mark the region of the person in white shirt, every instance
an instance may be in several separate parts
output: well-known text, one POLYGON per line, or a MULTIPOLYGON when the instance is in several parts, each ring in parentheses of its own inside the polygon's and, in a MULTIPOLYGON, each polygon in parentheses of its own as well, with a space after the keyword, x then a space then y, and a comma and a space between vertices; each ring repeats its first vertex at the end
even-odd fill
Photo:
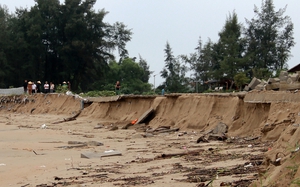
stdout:
POLYGON ((37 93, 36 89, 37 87, 35 83, 33 81, 32 88, 32 94, 37 93))
POLYGON ((44 93, 49 93, 49 85, 47 81, 46 81, 44 85, 44 93))

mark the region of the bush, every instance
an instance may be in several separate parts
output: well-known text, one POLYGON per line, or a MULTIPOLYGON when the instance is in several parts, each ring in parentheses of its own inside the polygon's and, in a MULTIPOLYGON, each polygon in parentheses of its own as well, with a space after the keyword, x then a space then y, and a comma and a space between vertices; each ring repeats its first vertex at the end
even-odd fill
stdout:
POLYGON ((55 90, 56 93, 66 93, 68 90, 68 88, 66 87, 61 86, 63 85, 58 85, 55 90))
POLYGON ((103 91, 90 91, 86 93, 80 94, 81 96, 86 97, 103 97, 112 96, 116 95, 114 91, 109 91, 105 90, 103 91))
POLYGON ((136 95, 140 95, 140 92, 138 91, 134 91, 133 94, 136 95))
POLYGON ((151 92, 143 92, 142 95, 156 95, 158 94, 153 91, 149 91, 151 92))

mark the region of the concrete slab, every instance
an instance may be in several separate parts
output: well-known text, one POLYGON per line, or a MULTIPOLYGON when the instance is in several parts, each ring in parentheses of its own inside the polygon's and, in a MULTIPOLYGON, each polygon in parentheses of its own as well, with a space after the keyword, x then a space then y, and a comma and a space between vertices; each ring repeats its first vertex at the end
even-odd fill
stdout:
POLYGON ((87 159, 96 158, 106 157, 115 156, 121 156, 122 154, 121 152, 113 150, 107 150, 109 151, 101 152, 91 152, 81 153, 81 158, 89 158, 87 159))
POLYGON ((300 88, 300 83, 294 83, 292 84, 280 84, 280 90, 279 88, 280 91, 293 90, 299 90, 300 88))
POLYGON ((275 91, 271 92, 250 92, 246 94, 244 98, 244 102, 249 103, 276 103, 281 102, 285 103, 292 102, 300 102, 300 92, 294 92, 278 91, 275 91))
POLYGON ((261 80, 260 80, 255 77, 251 80, 251 81, 248 86, 252 89, 256 89, 254 88, 261 83, 261 80))
POLYGON ((277 80, 274 78, 269 78, 267 82, 269 84, 275 83, 281 80, 277 79, 277 80))
POLYGON ((299 79, 299 74, 295 73, 294 74, 290 74, 289 77, 293 82, 297 82, 299 79))
POLYGON ((265 88, 267 89, 265 90, 278 90, 280 87, 280 83, 274 83, 270 84, 267 84, 265 88))
POLYGON ((264 90, 265 86, 260 84, 255 87, 256 90, 260 90, 260 91, 264 90))
POLYGON ((145 118, 149 116, 153 111, 154 113, 154 109, 152 108, 148 109, 146 112, 145 111, 143 115, 139 117, 137 122, 135 123, 137 124, 142 123, 145 118))

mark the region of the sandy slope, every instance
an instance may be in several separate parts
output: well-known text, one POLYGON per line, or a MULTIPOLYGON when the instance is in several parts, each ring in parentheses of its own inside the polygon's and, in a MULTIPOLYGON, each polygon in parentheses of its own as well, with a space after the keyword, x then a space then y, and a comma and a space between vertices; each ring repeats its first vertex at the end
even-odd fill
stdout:
POLYGON ((298 167, 299 161, 298 152, 292 153, 298 146, 299 132, 297 124, 300 124, 299 103, 245 103, 242 98, 235 96, 205 95, 184 95, 176 97, 138 98, 125 98, 114 102, 98 103, 94 102, 87 105, 75 121, 53 124, 76 114, 80 109, 80 100, 73 97, 59 94, 38 94, 27 98, 25 105, 24 98, 14 98, 9 101, 1 96, 0 127, 0 186, 35 186, 45 184, 49 186, 60 185, 75 186, 79 185, 96 186, 196 186, 213 180, 213 186, 218 186, 222 182, 229 182, 233 183, 242 179, 252 180, 256 179, 263 180, 256 185, 264 183, 276 186, 285 186, 296 182, 299 176, 298 167), (233 138, 231 143, 214 142, 208 143, 196 143, 197 138, 204 132, 213 128, 220 122, 226 123, 229 127, 228 137, 233 138), (134 119, 138 118, 151 107, 155 110, 151 118, 146 120, 146 124, 136 125, 130 129, 120 129, 126 124, 134 119), (119 150, 123 156, 118 156, 88 159, 80 157, 81 153, 88 152, 95 152, 100 153, 111 150, 119 150), (161 133, 145 137, 145 129, 150 128, 154 129, 161 126, 171 126, 171 128, 180 128, 179 132, 171 133, 161 133), (89 146, 74 148, 68 148, 68 141, 79 141, 86 142, 91 140, 101 142, 104 146, 89 146), (248 168, 244 167, 250 161, 261 154, 265 153, 265 165, 248 168), (189 152, 198 150, 197 155, 173 156, 166 159, 159 158, 163 154, 189 152), (261 137, 254 141, 245 141, 242 137, 261 137), (276 158, 281 158, 280 166, 276 166, 272 163, 276 158), (100 124, 104 126, 101 130, 93 128, 100 124), (237 174, 239 164, 244 173, 237 174), (205 171, 208 179, 203 180, 204 175, 199 174, 205 171), (118 130, 110 131, 111 126, 117 126, 118 130), (48 127, 45 129, 40 128, 44 123, 48 127), (187 132, 182 136, 178 136, 180 132, 187 132), (218 173, 218 179, 215 178, 218 173))

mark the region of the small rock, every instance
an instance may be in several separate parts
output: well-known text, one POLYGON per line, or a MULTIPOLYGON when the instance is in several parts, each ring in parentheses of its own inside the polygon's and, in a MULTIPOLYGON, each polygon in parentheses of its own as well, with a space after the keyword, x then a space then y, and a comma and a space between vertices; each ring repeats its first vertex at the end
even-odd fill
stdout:
POLYGON ((131 137, 135 139, 139 138, 143 138, 145 137, 141 134, 136 134, 131 137))
POLYGON ((118 127, 116 126, 112 126, 110 129, 110 131, 113 131, 118 130, 118 127))
POLYGON ((44 125, 41 125, 41 129, 47 129, 48 128, 46 124, 42 124, 44 125))
POLYGON ((93 128, 95 129, 99 129, 104 128, 104 125, 102 124, 98 124, 93 128))

